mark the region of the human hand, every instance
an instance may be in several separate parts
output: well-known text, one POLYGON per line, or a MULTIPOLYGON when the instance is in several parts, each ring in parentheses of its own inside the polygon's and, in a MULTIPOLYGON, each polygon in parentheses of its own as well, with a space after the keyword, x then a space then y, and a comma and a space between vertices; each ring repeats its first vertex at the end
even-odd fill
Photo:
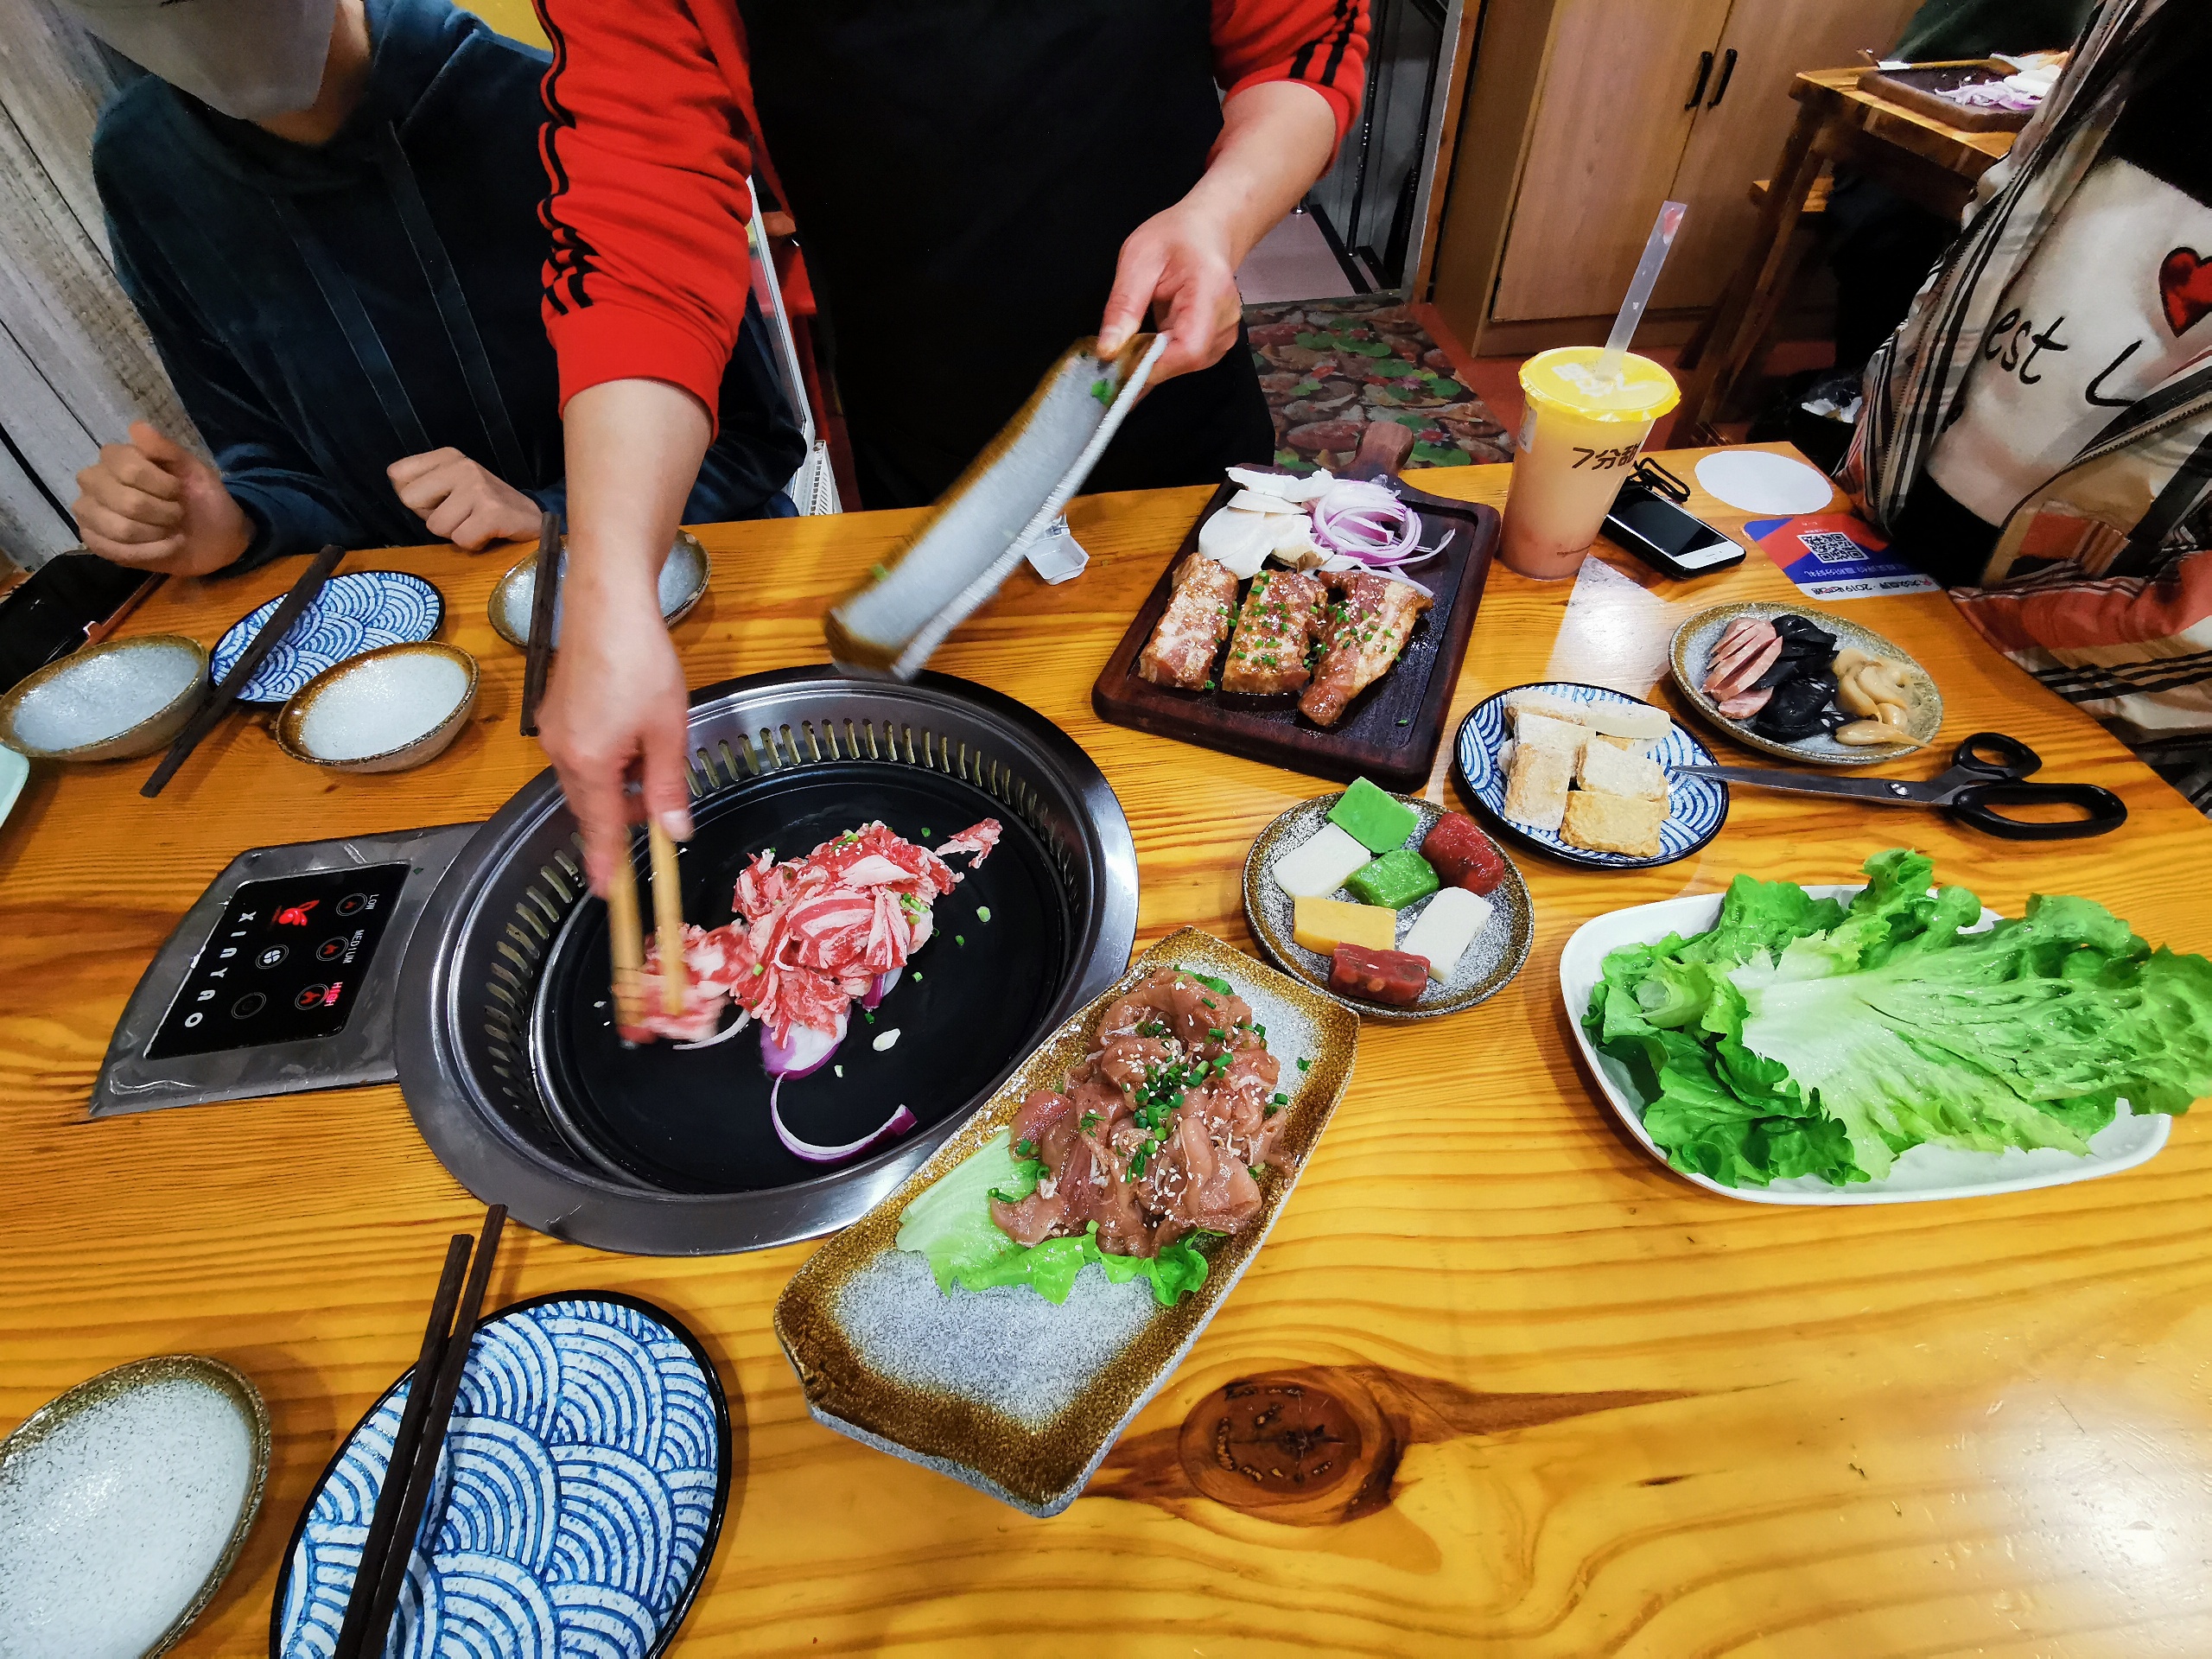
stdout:
POLYGON ((539 715, 541 744, 553 763, 583 837, 588 876, 594 891, 602 893, 616 861, 628 857, 628 825, 650 815, 679 842, 691 834, 687 772, 689 690, 652 588, 632 593, 633 582, 600 583, 589 569, 572 561, 562 598, 562 640, 539 715), (634 771, 642 783, 641 794, 629 794, 626 785, 634 771))
POLYGON ((542 523, 542 510, 536 502, 452 447, 401 458, 387 467, 387 475, 404 505, 423 518, 430 534, 469 551, 477 551, 493 541, 537 537, 542 523))
POLYGON ((1235 344, 1243 306, 1235 276, 1237 261, 1228 226, 1196 198, 1187 198, 1142 223, 1124 242, 1098 333, 1098 353, 1102 359, 1117 354, 1151 309, 1171 340, 1149 378, 1151 385, 1211 365, 1235 344))
POLYGON ((187 576, 205 575, 234 563, 251 543, 254 524, 226 490, 219 470, 163 435, 148 423, 132 423, 128 442, 103 446, 98 462, 77 474, 80 494, 73 508, 86 550, 119 564, 146 570, 187 576))

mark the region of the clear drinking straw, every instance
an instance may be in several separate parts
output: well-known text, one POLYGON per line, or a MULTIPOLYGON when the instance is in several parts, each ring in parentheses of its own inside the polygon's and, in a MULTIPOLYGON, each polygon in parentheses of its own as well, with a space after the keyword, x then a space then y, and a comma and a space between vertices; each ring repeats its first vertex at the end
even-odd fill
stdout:
POLYGON ((1671 201, 1663 202, 1603 353, 1591 370, 1595 385, 1609 385, 1620 379, 1624 356, 1638 325, 1687 209, 1685 203, 1671 201))

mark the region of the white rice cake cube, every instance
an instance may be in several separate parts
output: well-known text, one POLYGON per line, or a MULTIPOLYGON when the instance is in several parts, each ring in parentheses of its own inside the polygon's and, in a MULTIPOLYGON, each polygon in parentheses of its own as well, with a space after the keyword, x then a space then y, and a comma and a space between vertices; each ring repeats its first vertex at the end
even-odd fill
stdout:
POLYGON ((1399 944, 1399 950, 1427 959, 1430 979, 1440 982, 1448 979, 1469 945, 1485 927, 1492 913, 1492 905, 1483 897, 1462 888, 1447 886, 1434 893, 1399 944))
POLYGON ((1374 860, 1375 854, 1339 826, 1331 822, 1314 836, 1274 861, 1269 872, 1279 887, 1294 898, 1325 898, 1340 888, 1349 875, 1374 860))

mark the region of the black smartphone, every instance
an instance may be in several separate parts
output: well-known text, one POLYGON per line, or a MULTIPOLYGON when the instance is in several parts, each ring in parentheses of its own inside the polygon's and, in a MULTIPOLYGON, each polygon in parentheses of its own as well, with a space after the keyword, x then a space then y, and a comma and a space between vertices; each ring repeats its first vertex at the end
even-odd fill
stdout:
POLYGON ((1729 537, 1687 512, 1677 502, 1688 495, 1688 487, 1656 463, 1646 461, 1624 481, 1604 523, 1605 534, 1649 565, 1674 579, 1690 580, 1739 565, 1746 556, 1745 549, 1729 537))

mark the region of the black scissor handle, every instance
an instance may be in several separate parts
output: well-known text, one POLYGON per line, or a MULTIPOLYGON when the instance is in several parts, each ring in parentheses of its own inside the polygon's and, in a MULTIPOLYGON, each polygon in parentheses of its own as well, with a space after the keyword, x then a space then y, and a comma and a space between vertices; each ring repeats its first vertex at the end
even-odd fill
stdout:
POLYGON ((2010 780, 1971 784, 1959 791, 1948 805, 1951 813, 1961 822, 2001 838, 2028 841, 2082 838, 2108 833, 2120 828, 2128 817, 2126 804, 2118 796, 2102 786, 2086 783, 2037 784, 2010 780), (2023 820, 1991 810, 1994 806, 2024 806, 2051 804, 2077 806, 2088 811, 2086 818, 2051 821, 2023 820))
MULTIPOLYGON (((2028 746, 2007 735, 1993 732, 1978 732, 1968 736, 1958 747, 1954 754, 1954 769, 1968 774, 1974 779, 1993 782, 2018 781, 2033 775, 2042 766, 2041 757, 2028 746)), ((2106 796, 2117 804, 2117 797, 2106 796)))

